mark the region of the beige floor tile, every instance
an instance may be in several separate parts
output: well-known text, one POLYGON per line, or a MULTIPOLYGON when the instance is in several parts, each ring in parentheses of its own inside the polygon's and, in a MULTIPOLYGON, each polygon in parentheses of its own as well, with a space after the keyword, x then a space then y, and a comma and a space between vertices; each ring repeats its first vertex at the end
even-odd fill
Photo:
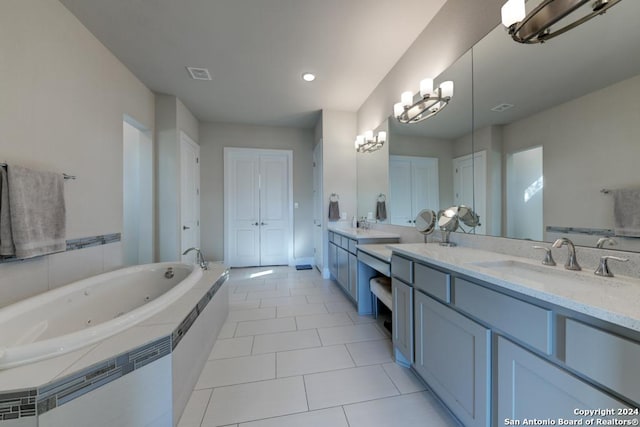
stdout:
POLYGON ((282 318, 251 321, 239 322, 235 334, 236 337, 252 335, 257 335, 271 333, 283 332, 296 330, 296 326, 294 318, 289 317, 287 318, 282 318))
POLYGON ((251 356, 227 359, 211 360, 206 363, 196 385, 195 389, 204 389, 271 379, 275 378, 275 354, 264 354, 266 355, 251 356))
POLYGON ((309 315, 324 314, 328 313, 324 304, 296 304, 298 305, 278 306, 276 317, 285 317, 298 316, 309 315))
POLYGON ((240 310, 236 310, 230 311, 226 321, 230 322, 238 322, 252 320, 257 320, 275 318, 276 316, 276 312, 275 307, 270 307, 266 308, 246 309, 240 310))
POLYGON ((354 368, 307 375, 304 376, 310 410, 318 409, 398 395, 398 391, 380 365, 354 368))
POLYGON ((387 339, 382 340, 369 341, 354 343, 349 343, 345 345, 353 358, 357 366, 360 366, 393 362, 393 353, 391 340, 387 339))
POLYGON ((296 331, 259 335, 254 336, 253 354, 273 353, 279 351, 283 351, 322 346, 316 330, 310 330, 296 331))
POLYGON ((253 343, 253 336, 249 336, 247 337, 243 337, 219 340, 216 341, 208 360, 219 359, 246 356, 250 355, 253 343))
POLYGON ((303 412, 308 410, 304 385, 302 377, 293 377, 218 388, 214 389, 211 399, 203 420, 202 427, 211 427, 256 420, 303 412))
POLYGON ((336 408, 332 408, 273 418, 263 420, 240 424, 240 427, 348 427, 347 421, 344 412, 340 406, 336 408))
POLYGON ((402 367, 396 363, 383 363, 383 368, 389 376, 398 389, 403 394, 412 393, 426 390, 425 386, 409 368, 402 367))
POLYGON ((283 377, 299 375, 322 372, 333 370, 355 367, 353 360, 343 344, 335 346, 322 347, 282 352, 276 353, 276 373, 278 377, 283 377))
POLYGON ((341 326, 329 328, 319 328, 318 331, 323 345, 333 345, 337 344, 358 342, 384 339, 385 337, 375 325, 376 324, 361 324, 359 325, 341 326))
POLYGON ((340 326, 353 325, 353 322, 347 313, 330 313, 328 314, 297 316, 296 321, 298 329, 322 328, 340 326))

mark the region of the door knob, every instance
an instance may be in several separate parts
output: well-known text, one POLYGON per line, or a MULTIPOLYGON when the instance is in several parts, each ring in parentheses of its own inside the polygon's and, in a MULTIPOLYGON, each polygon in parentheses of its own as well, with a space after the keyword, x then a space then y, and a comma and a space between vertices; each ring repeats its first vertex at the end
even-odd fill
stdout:
POLYGON ((187 226, 183 226, 183 228, 182 226, 183 230, 188 230, 191 228, 187 226))
POLYGON ((257 226, 260 224, 257 222, 256 222, 251 225, 257 226))
POLYGON ((260 223, 261 226, 267 225, 269 225, 263 222, 260 223))

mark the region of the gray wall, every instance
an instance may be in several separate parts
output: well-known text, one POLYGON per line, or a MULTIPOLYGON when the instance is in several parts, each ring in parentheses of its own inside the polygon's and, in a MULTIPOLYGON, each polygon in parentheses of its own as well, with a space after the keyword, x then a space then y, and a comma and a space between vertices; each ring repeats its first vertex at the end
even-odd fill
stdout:
POLYGON ((206 258, 214 260, 223 260, 224 212, 223 200, 224 190, 224 170, 223 147, 293 150, 293 198, 299 205, 298 209, 294 209, 294 258, 313 257, 313 238, 312 234, 313 216, 313 185, 312 156, 314 141, 314 131, 310 129, 301 129, 217 123, 201 123, 199 130, 201 154, 201 246, 206 258))
MULTIPOLYGON (((154 95, 58 1, 42 0, 2 1, 0 22, 0 162, 13 163, 36 169, 77 174, 78 180, 65 182, 65 193, 67 208, 67 239, 121 232, 123 224, 123 119, 125 114, 152 131, 154 127, 154 95)), ((101 247, 57 254, 31 261, 0 264, 0 305, 4 305, 70 281, 95 274, 122 265, 122 252, 119 244, 109 244, 108 254, 101 247)))

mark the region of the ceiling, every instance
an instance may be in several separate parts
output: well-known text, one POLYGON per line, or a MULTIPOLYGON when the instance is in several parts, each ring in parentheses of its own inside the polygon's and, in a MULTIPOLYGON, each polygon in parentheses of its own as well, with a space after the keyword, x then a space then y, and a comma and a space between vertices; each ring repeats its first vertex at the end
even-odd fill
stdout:
POLYGON ((152 91, 177 95, 199 120, 310 128, 315 126, 320 109, 356 112, 362 104, 444 4, 444 0, 109 0, 59 0, 152 91), (197 81, 190 78, 185 66, 209 68, 213 81, 197 81), (318 79, 311 83, 302 82, 301 74, 307 71, 315 73, 318 79))

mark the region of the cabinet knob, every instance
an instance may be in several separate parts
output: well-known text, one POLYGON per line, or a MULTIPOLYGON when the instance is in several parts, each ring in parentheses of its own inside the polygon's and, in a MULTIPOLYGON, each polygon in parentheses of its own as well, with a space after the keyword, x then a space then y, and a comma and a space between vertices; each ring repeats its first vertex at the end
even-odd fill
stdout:
POLYGON ((188 230, 191 228, 187 226, 185 226, 183 225, 182 229, 184 230, 188 230))

